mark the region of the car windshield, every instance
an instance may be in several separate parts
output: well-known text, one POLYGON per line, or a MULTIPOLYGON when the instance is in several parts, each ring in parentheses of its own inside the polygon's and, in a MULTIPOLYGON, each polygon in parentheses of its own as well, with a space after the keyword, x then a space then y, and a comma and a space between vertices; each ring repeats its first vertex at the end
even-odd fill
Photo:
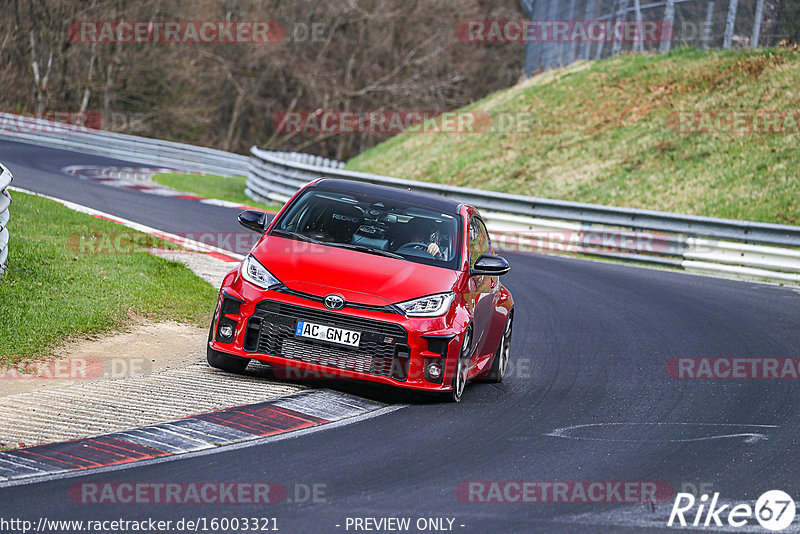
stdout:
POLYGON ((317 242, 321 244, 357 250, 361 252, 380 255, 457 270, 460 256, 460 217, 456 214, 442 213, 427 207, 387 197, 361 193, 344 193, 315 188, 307 191, 292 203, 273 227, 271 235, 317 242))

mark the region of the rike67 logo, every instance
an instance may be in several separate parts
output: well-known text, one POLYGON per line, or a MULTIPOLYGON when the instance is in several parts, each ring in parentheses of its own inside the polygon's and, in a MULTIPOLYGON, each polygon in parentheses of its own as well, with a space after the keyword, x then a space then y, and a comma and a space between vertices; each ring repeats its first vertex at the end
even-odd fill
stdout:
POLYGON ((724 527, 754 527, 756 522, 766 529, 772 531, 781 531, 789 527, 795 519, 796 505, 791 496, 780 490, 771 490, 762 494, 757 500, 754 506, 744 503, 735 504, 730 502, 720 503, 719 493, 714 493, 710 500, 708 494, 703 494, 697 499, 691 493, 677 493, 667 525, 684 527, 688 526, 717 528, 724 527))

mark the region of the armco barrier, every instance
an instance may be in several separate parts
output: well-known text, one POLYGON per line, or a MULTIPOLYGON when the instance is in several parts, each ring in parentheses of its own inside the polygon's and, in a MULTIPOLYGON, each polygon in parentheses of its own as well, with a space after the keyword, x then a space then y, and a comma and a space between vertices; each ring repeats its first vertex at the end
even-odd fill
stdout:
POLYGON ((10 217, 10 211, 11 197, 8 188, 13 179, 11 172, 4 166, 0 163, 0 277, 5 271, 5 267, 8 255, 9 240, 10 240, 8 225, 10 217))
POLYGON ((227 176, 244 176, 248 168, 248 157, 219 150, 179 143, 143 137, 77 127, 61 123, 6 113, 0 113, 0 139, 7 139, 54 148, 94 154, 159 167, 227 176))
MULTIPOLYGON (((443 196, 471 204, 481 209, 499 248, 537 251, 568 252, 670 266, 699 271, 735 274, 783 281, 800 282, 800 257, 794 247, 800 247, 800 227, 685 215, 647 210, 615 207, 538 198, 423 182, 342 170, 344 163, 312 155, 287 152, 269 152, 253 146, 250 157, 207 148, 129 135, 93 130, 77 130, 72 126, 0 113, 0 138, 101 155, 154 166, 229 176, 247 175, 247 195, 255 199, 269 202, 284 201, 308 181, 324 176, 381 184, 443 196), (21 127, 8 129, 2 126, 24 119, 30 122, 21 127), (607 241, 614 243, 613 247, 597 246, 607 241), (631 237, 624 232, 638 232, 631 237)), ((0 199, 0 265, 7 255, 7 209, 10 199, 6 192, 0 199)))
POLYGON ((245 192, 253 199, 265 202, 285 202, 290 197, 304 184, 321 176, 333 176, 337 172, 341 174, 351 174, 341 170, 345 162, 321 158, 315 161, 316 156, 306 154, 266 151, 253 147, 250 153, 254 155, 250 159, 245 192))
POLYGON ((322 176, 386 185, 449 197, 475 206, 483 211, 494 240, 500 249, 539 252, 567 252, 676 267, 692 270, 740 275, 800 283, 800 251, 784 247, 800 247, 800 227, 686 215, 639 209, 615 207, 507 194, 342 170, 340 165, 327 163, 322 165, 297 157, 287 158, 283 154, 252 147, 246 193, 257 201, 284 201, 306 183, 322 176), (607 241, 615 243, 613 247, 597 246, 607 241))

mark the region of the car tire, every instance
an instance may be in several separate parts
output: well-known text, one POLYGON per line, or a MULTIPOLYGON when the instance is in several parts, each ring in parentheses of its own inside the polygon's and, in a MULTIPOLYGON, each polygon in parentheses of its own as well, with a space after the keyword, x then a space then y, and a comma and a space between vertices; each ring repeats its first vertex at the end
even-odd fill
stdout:
POLYGON ((240 374, 244 372, 250 359, 226 354, 212 349, 209 345, 212 339, 213 333, 213 319, 212 324, 209 330, 207 349, 207 361, 210 366, 233 373, 240 374))
POLYGON ((513 331, 513 313, 511 313, 506 321, 503 334, 493 357, 491 368, 482 381, 492 383, 501 383, 505 375, 507 369, 510 353, 510 344, 513 331))
POLYGON ((466 332, 458 358, 455 371, 451 382, 452 390, 445 394, 445 400, 452 402, 460 402, 467 382, 468 366, 470 358, 472 335, 472 329, 470 326, 466 332))

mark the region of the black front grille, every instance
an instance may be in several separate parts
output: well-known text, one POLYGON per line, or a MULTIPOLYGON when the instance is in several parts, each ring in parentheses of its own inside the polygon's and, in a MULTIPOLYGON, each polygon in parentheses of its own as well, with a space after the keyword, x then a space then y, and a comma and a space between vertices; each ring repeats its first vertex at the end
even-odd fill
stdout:
POLYGON ((399 325, 272 301, 265 301, 258 304, 254 314, 249 323, 244 350, 274 355, 320 365, 403 380, 407 377, 409 352, 406 331, 399 325), (361 332, 359 347, 348 347, 295 336, 295 326, 299 320, 361 332))

